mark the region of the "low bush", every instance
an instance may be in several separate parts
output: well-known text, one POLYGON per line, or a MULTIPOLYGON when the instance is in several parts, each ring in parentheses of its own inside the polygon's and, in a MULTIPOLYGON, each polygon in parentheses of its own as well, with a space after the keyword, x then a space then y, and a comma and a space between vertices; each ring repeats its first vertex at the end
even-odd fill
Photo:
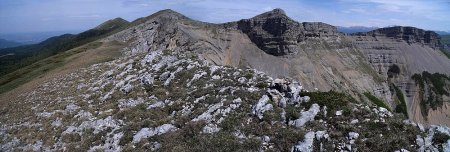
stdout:
POLYGON ((303 96, 309 96, 310 98, 310 102, 303 102, 302 105, 306 107, 304 108, 309 108, 312 104, 316 103, 320 105, 321 107, 326 105, 329 110, 336 110, 340 109, 345 106, 349 103, 351 102, 355 103, 357 101, 349 95, 348 95, 344 93, 339 93, 334 91, 330 91, 328 92, 301 92, 300 95, 303 96))
POLYGON ((402 92, 397 86, 393 85, 397 97, 400 102, 401 103, 397 105, 395 109, 395 112, 399 113, 403 113, 406 117, 408 117, 407 108, 406 102, 404 98, 404 96, 402 92))
POLYGON ((391 110, 389 107, 389 106, 386 105, 384 101, 374 96, 370 93, 368 92, 364 92, 366 93, 363 93, 370 101, 379 107, 382 107, 388 109, 390 112, 391 110))

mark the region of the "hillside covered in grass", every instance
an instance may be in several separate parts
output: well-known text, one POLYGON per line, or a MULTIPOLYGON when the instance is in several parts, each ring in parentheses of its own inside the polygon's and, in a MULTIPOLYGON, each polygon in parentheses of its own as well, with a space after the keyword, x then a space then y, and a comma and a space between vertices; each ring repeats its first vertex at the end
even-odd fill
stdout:
POLYGON ((105 37, 119 31, 124 28, 128 25, 128 21, 124 20, 120 18, 115 18, 117 19, 110 20, 98 26, 97 27, 75 35, 70 34, 66 34, 50 38, 40 43, 10 48, 0 49, 0 77, 4 75, 26 66, 46 58, 71 49, 105 37))

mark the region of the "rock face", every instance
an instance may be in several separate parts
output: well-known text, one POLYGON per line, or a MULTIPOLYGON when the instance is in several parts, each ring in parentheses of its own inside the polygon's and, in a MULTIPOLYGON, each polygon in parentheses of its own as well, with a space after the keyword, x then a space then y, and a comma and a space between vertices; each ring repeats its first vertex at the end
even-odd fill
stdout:
POLYGON ((408 44, 415 43, 419 43, 425 45, 427 45, 433 48, 437 48, 441 47, 440 38, 438 34, 433 31, 428 31, 421 29, 413 27, 408 27, 397 26, 393 27, 390 27, 377 29, 366 33, 357 33, 353 35, 370 35, 374 37, 383 37, 381 36, 392 38, 396 40, 402 40, 408 43, 408 44))
MULTIPOLYGON (((387 81, 385 87, 374 90, 374 94, 381 97, 386 97, 385 101, 394 100, 394 93, 389 90, 389 85, 394 85, 399 87, 405 96, 409 118, 422 123, 437 124, 442 124, 442 121, 438 123, 432 118, 425 122, 420 113, 418 110, 420 106, 419 104, 422 100, 418 97, 420 92, 417 84, 410 78, 415 74, 421 74, 424 70, 433 73, 450 74, 450 66, 448 58, 437 49, 441 47, 439 36, 436 33, 412 27, 396 27, 383 28, 364 33, 355 33, 348 37, 352 39, 353 46, 354 44, 362 54, 363 53, 372 68, 382 80, 387 81), (392 74, 393 67, 397 67, 396 73, 392 74)), ((433 115, 435 117, 446 117, 445 113, 433 115)), ((390 103, 393 108, 397 105, 394 103, 390 103)), ((450 125, 450 120, 444 123, 450 125)))
POLYGON ((298 52, 297 44, 304 41, 308 38, 321 37, 336 36, 337 32, 336 27, 324 23, 316 22, 308 22, 300 23, 293 20, 288 17, 283 10, 279 9, 275 9, 273 10, 262 14, 249 19, 244 19, 236 22, 228 23, 226 26, 229 28, 241 30, 243 32, 248 35, 252 42, 256 44, 260 49, 271 55, 280 56, 289 54, 293 54, 298 52))

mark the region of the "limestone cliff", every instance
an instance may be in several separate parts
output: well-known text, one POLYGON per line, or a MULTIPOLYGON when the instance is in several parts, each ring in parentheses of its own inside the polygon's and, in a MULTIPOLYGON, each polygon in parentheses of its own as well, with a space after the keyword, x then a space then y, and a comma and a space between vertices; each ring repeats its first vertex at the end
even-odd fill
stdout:
POLYGON ((241 31, 247 35, 251 40, 254 43, 262 50, 271 55, 279 56, 298 53, 299 48, 296 48, 299 43, 304 41, 309 38, 337 37, 337 31, 336 27, 320 22, 308 22, 300 23, 291 19, 280 9, 274 9, 273 11, 267 12, 249 19, 245 19, 235 22, 225 24, 226 28, 236 29, 241 31))
POLYGON ((391 38, 398 41, 402 40, 408 43, 409 44, 414 43, 418 43, 424 45, 428 45, 428 46, 433 48, 437 48, 441 47, 440 38, 438 34, 433 31, 428 31, 421 29, 413 27, 410 27, 397 26, 393 27, 381 28, 365 33, 357 33, 352 35, 361 35, 377 37, 386 37, 391 38))

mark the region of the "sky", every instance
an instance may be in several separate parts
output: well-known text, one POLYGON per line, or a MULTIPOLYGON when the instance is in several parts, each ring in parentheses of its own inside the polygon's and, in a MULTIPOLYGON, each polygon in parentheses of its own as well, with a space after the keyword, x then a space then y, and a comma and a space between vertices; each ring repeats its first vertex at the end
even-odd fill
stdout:
POLYGON ((41 32, 54 31, 83 31, 94 27, 109 19, 119 17, 132 21, 140 17, 144 17, 163 9, 171 9, 181 13, 193 19, 207 22, 220 23, 234 21, 245 18, 250 18, 261 13, 277 8, 283 9, 291 18, 300 22, 323 22, 337 26, 355 26, 382 27, 395 25, 408 26, 412 26, 429 30, 450 31, 450 0, 0 0, 0 34, 11 33, 41 32))

